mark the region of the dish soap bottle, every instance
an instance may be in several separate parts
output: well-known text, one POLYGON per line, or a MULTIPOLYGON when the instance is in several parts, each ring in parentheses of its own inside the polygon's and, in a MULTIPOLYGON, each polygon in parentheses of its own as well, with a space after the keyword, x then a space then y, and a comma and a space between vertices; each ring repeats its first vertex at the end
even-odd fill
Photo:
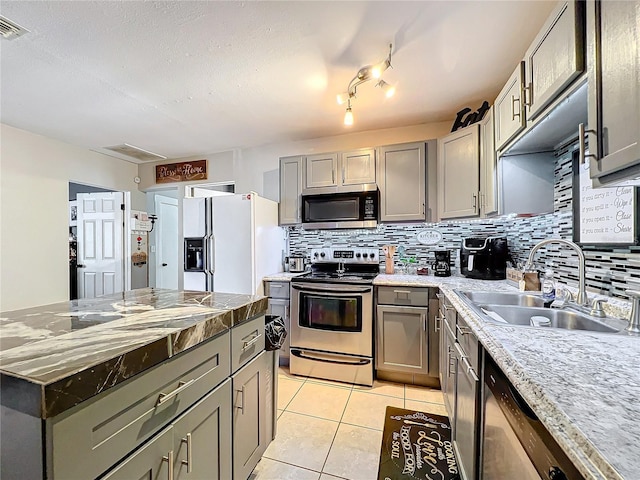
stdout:
POLYGON ((542 295, 544 302, 547 307, 555 300, 556 288, 553 270, 549 268, 545 272, 544 276, 541 283, 542 295))

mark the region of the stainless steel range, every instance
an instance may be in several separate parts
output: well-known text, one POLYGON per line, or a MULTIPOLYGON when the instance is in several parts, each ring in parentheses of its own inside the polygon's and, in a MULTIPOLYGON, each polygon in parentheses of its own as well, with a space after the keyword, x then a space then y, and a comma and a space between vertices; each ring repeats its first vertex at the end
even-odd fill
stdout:
POLYGON ((311 250, 312 259, 311 272, 291 279, 291 345, 290 371, 294 374, 372 386, 373 379, 373 280, 379 271, 379 258, 377 249, 355 248, 327 248, 311 250))

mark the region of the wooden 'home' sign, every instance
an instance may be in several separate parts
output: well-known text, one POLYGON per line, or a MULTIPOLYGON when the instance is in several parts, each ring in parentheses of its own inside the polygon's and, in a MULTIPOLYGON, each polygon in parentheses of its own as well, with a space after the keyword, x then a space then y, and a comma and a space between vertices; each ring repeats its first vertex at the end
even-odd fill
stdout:
POLYGON ((169 183, 185 181, 190 181, 207 179, 207 160, 195 160, 197 161, 175 163, 173 164, 156 165, 156 183, 169 183))

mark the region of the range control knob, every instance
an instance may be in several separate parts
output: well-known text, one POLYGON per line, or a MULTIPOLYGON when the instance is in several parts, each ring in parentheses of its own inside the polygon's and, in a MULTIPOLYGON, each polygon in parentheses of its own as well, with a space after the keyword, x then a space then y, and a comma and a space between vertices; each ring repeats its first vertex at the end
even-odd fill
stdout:
POLYGON ((373 259, 375 257, 375 253, 369 253, 369 257, 373 259))
POLYGON ((320 255, 323 259, 325 256, 325 252, 321 252, 320 255))
POLYGON ((549 468, 549 479, 552 480, 567 480, 566 476, 559 467, 553 466, 549 468))
POLYGON ((319 255, 319 253, 317 252, 316 253, 315 251, 314 256, 316 259, 319 255))
POLYGON ((361 256, 361 254, 359 253, 357 253, 355 254, 356 258, 360 258, 361 256))

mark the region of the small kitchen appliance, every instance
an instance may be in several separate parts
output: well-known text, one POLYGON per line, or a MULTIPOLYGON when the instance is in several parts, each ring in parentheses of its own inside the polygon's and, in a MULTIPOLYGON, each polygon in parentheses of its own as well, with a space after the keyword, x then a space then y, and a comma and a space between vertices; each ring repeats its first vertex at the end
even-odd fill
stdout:
POLYGON ((302 198, 302 224, 304 229, 327 229, 350 228, 372 228, 377 226, 379 206, 379 191, 376 189, 369 191, 345 192, 337 193, 315 194, 308 195, 303 193, 302 198))
POLYGON ((462 275, 469 278, 488 280, 497 280, 506 279, 506 264, 508 257, 507 239, 503 237, 470 237, 462 240, 462 247, 460 251, 460 266, 462 275))
POLYGON ((450 252, 447 250, 443 251, 435 251, 435 261, 433 267, 434 276, 443 277, 447 277, 451 275, 450 258, 450 252))
POLYGON ((373 381, 373 280, 380 270, 378 249, 368 248, 324 248, 311 250, 311 272, 291 278, 291 325, 290 348, 290 372, 294 374, 371 386, 373 381))
POLYGON ((294 273, 303 272, 305 269, 304 261, 304 257, 299 257, 289 256, 288 259, 289 268, 289 272, 294 273))

